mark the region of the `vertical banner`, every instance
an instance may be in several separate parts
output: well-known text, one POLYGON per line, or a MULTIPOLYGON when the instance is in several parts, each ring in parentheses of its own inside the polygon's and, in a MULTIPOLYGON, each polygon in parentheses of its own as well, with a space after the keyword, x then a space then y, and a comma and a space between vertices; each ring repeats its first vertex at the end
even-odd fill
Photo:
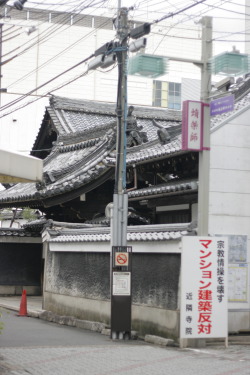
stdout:
POLYGON ((188 100, 183 102, 182 117, 182 149, 184 150, 203 151, 203 143, 204 121, 204 107, 209 105, 198 101, 190 101, 188 100))
POLYGON ((218 337, 223 338, 228 336, 228 309, 227 305, 228 297, 228 282, 227 278, 228 270, 228 245, 226 237, 197 237, 190 236, 182 238, 181 286, 181 301, 180 324, 180 338, 214 338, 218 337))

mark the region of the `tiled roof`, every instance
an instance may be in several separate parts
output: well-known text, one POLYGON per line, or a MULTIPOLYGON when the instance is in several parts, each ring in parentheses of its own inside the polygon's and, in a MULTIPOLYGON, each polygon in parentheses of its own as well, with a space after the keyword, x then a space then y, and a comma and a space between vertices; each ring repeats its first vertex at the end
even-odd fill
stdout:
POLYGON ((38 232, 36 233, 41 233, 41 232, 45 226, 49 224, 49 221, 47 219, 43 218, 40 219, 36 220, 34 220, 30 221, 22 225, 22 228, 27 231, 38 232))
POLYGON ((21 228, 0 228, 0 236, 15 237, 40 237, 40 233, 38 233, 35 231, 30 230, 21 228))
MULTIPOLYGON (((177 135, 172 141, 167 144, 163 145, 158 142, 154 141, 142 145, 136 146, 127 150, 127 155, 126 159, 127 163, 127 166, 135 164, 143 164, 150 161, 160 160, 167 157, 171 155, 171 156, 178 153, 183 153, 181 146, 181 135, 177 135)), ((115 152, 112 152, 106 159, 109 165, 113 165, 114 167, 116 161, 115 156, 115 152)))
POLYGON ((235 96, 235 103, 233 111, 223 113, 219 115, 213 116, 211 117, 210 121, 211 125, 211 129, 215 128, 216 127, 220 124, 227 120, 230 117, 236 115, 241 109, 246 108, 250 105, 250 77, 247 77, 247 78, 243 80, 238 84, 233 85, 233 87, 227 92, 223 94, 226 96, 232 94, 235 96))
MULTIPOLYGON (((116 138, 116 120, 115 105, 109 103, 75 100, 57 97, 51 97, 51 105, 47 110, 58 135, 57 139, 50 154, 44 161, 44 180, 42 184, 18 184, 0 194, 0 205, 6 206, 14 204, 21 205, 28 202, 31 207, 42 205, 45 200, 47 205, 53 205, 56 199, 58 203, 72 199, 101 184, 114 175, 116 138)), ((171 154, 180 152, 181 111, 171 111, 154 108, 140 107, 135 107, 133 114, 135 114, 138 126, 147 136, 148 141, 140 145, 128 148, 127 159, 127 164, 142 163, 164 158, 171 154), (157 134, 158 127, 153 123, 156 119, 159 126, 166 127, 173 140, 165 146, 160 144, 157 134)), ((46 131, 48 115, 39 132, 46 131)))
MULTIPOLYGON (((116 117, 116 105, 113 103, 104 102, 87 100, 71 99, 57 96, 52 96, 51 101, 51 105, 56 109, 75 111, 80 112, 101 114, 108 115, 112 115, 116 117)), ((164 109, 155 107, 143 106, 135 106, 135 115, 139 118, 155 118, 164 120, 181 121, 182 115, 181 111, 169 110, 164 109)))
MULTIPOLYGON (((52 97, 51 101, 52 107, 49 108, 50 115, 55 123, 59 136, 59 140, 63 142, 63 137, 70 134, 73 135, 79 133, 87 139, 92 137, 103 136, 108 129, 114 129, 116 126, 116 113, 114 104, 102 102, 96 102, 84 100, 75 100, 58 97, 52 97), (84 129, 84 134, 81 133, 84 129)), ((147 133, 148 141, 157 140, 157 132, 158 128, 153 124, 152 120, 157 118, 157 122, 162 126, 166 128, 175 135, 180 134, 181 116, 181 111, 165 110, 159 108, 145 107, 134 107, 134 111, 133 113, 136 117, 138 125, 142 127, 143 131, 147 133)))
MULTIPOLYGON (((196 232, 191 229, 190 223, 186 223, 182 224, 157 225, 137 226, 127 227, 127 240, 131 242, 146 241, 159 241, 180 240, 182 236, 189 235, 195 235, 196 232)), ((100 227, 98 228, 90 228, 74 230, 75 229, 69 230, 62 229, 54 231, 56 228, 47 231, 52 235, 50 242, 55 243, 65 243, 88 242, 109 242, 111 238, 110 235, 110 228, 104 228, 100 227)))
MULTIPOLYGON (((44 182, 38 185, 34 184, 18 184, 7 190, 0 192, 0 205, 5 206, 28 204, 33 207, 44 205, 45 200, 48 206, 64 202, 74 198, 100 185, 114 175, 116 138, 116 119, 115 104, 82 100, 77 100, 53 96, 47 109, 46 118, 42 124, 39 135, 51 130, 46 128, 49 117, 57 134, 57 139, 50 154, 44 161, 44 182)), ((135 107, 133 113, 136 117, 137 125, 148 138, 145 142, 128 148, 126 158, 128 167, 162 160, 183 153, 181 146, 181 111, 171 111, 163 109, 142 106, 135 107), (167 130, 171 137, 168 143, 161 144, 157 134, 158 128, 155 123, 167 130)), ((249 105, 250 95, 250 77, 232 89, 236 98, 234 111, 211 117, 211 129, 215 129, 228 118, 249 105)), ((158 194, 181 190, 185 191, 190 188, 179 184, 175 185, 170 183, 165 187, 146 188, 139 192, 128 193, 133 197, 144 192, 149 195, 158 194)))
MULTIPOLYGON (((139 233, 127 233, 127 241, 133 242, 140 241, 162 241, 182 239, 181 238, 189 233, 186 231, 176 231, 174 232, 153 232, 147 233, 143 232, 139 233)), ((84 234, 82 235, 76 235, 72 236, 68 235, 62 235, 50 241, 55 243, 78 242, 110 242, 111 238, 110 234, 84 234)))
POLYGON ((146 187, 146 188, 134 190, 128 192, 128 197, 130 200, 134 200, 139 197, 140 198, 144 197, 144 198, 152 196, 157 196, 172 193, 180 192, 197 191, 198 189, 198 181, 194 180, 195 181, 185 181, 171 182, 159 185, 146 187))

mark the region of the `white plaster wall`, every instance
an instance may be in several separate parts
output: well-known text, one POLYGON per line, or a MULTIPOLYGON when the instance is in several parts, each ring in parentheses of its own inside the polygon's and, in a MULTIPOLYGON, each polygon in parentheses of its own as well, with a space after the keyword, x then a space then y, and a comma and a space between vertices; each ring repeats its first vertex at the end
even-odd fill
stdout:
POLYGON ((233 235, 248 235, 248 302, 229 302, 229 331, 235 331, 239 329, 250 329, 250 275, 249 271, 250 249, 250 124, 249 120, 250 114, 250 108, 240 113, 238 117, 229 118, 228 122, 222 126, 214 130, 211 135, 210 181, 209 224, 209 233, 212 235, 220 234, 233 235))
MULTIPOLYGON (((132 246, 133 253, 181 253, 181 245, 180 240, 170 240, 168 241, 152 241, 154 242, 149 241, 145 242, 141 241, 132 242, 128 241, 128 246, 132 246)), ((111 247, 109 242, 70 242, 66 243, 54 242, 50 242, 49 247, 50 251, 69 252, 111 252, 111 247)))

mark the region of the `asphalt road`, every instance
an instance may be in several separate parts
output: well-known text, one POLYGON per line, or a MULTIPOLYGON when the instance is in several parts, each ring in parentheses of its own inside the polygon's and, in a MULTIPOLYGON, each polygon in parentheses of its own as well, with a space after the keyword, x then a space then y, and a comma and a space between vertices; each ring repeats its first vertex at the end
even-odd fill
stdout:
POLYGON ((35 318, 23 317, 18 317, 16 312, 3 310, 3 315, 1 319, 4 323, 3 333, 0 337, 0 375, 103 375, 121 374, 128 375, 232 375, 250 375, 250 345, 231 346, 227 349, 221 346, 199 349, 182 349, 149 345, 142 341, 125 341, 121 340, 113 341, 107 336, 94 332, 67 326, 63 326, 35 318))
POLYGON ((1 309, 2 313, 2 320, 4 324, 4 328, 0 337, 0 347, 17 347, 40 346, 56 346, 60 345, 67 346, 90 345, 113 345, 114 343, 108 337, 95 332, 80 329, 73 327, 65 326, 30 317, 22 316, 18 316, 16 312, 1 309))

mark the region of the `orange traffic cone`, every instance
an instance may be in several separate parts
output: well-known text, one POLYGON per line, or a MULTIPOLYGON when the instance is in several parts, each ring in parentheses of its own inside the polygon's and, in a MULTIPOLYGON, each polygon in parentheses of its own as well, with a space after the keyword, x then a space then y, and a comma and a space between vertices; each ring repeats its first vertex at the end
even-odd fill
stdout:
POLYGON ((27 313, 27 301, 26 290, 23 290, 20 304, 20 308, 18 316, 28 316, 27 313))

